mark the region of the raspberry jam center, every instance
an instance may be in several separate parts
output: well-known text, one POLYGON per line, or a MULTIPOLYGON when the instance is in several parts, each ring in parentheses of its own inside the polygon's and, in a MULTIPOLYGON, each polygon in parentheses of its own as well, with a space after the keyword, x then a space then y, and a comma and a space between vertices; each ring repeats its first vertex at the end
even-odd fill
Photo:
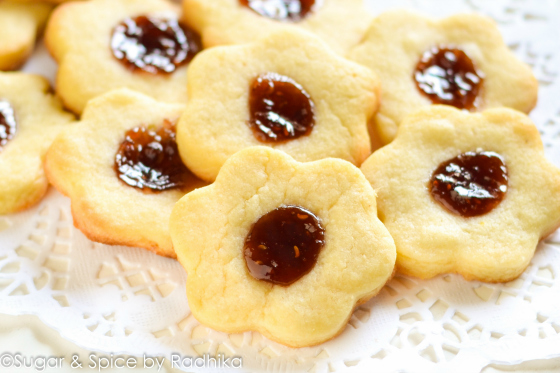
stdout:
POLYGON ((257 140, 264 142, 283 142, 311 134, 315 122, 314 111, 314 105, 309 94, 300 85, 290 78, 274 73, 266 73, 256 78, 251 85, 249 97, 250 125, 257 140))
POLYGON ((240 4, 252 10, 258 14, 264 17, 279 21, 298 22, 305 18, 313 9, 316 2, 315 0, 239 0, 240 4))
POLYGON ((254 278, 275 284, 287 286, 293 283, 311 271, 315 265, 320 252, 325 243, 325 231, 317 217, 309 211, 299 206, 288 206, 278 208, 261 217, 253 227, 246 239, 244 250, 244 255, 249 272, 254 278))
POLYGON ((508 171, 503 159, 499 154, 492 152, 466 152, 441 164, 433 173, 429 186, 430 192, 433 198, 450 212, 465 217, 472 217, 487 214, 499 205, 506 195, 508 187, 508 171))
POLYGON ((473 110, 476 106, 478 97, 482 87, 483 79, 477 71, 471 59, 462 50, 454 48, 442 48, 434 47, 424 53, 417 65, 414 77, 417 87, 421 93, 427 97, 435 104, 443 104, 452 106, 462 109, 473 110))
POLYGON ((132 71, 142 71, 152 74, 162 73, 169 74, 173 72, 179 67, 189 62, 201 49, 200 37, 193 31, 183 26, 175 19, 166 19, 148 16, 139 16, 134 18, 127 18, 114 28, 111 41, 111 49, 115 58, 132 71))
POLYGON ((13 108, 9 102, 4 100, 0 100, 0 152, 4 147, 14 136, 16 132, 17 126, 16 122, 15 115, 13 108))
POLYGON ((141 190, 145 192, 160 192, 172 189, 181 189, 187 186, 187 182, 194 177, 181 160, 178 150, 176 141, 175 128, 171 123, 166 121, 163 126, 157 129, 150 129, 144 126, 139 126, 126 131, 125 137, 116 154, 114 167, 119 179, 127 185, 141 190))

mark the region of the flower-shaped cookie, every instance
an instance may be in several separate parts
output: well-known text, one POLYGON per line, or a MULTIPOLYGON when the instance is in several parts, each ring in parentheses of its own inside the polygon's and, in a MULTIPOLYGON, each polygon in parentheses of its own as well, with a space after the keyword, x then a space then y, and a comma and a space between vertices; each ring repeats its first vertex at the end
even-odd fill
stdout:
POLYGON ((42 29, 46 22, 52 8, 50 5, 31 2, 29 3, 20 3, 13 1, 0 1, 0 70, 14 70, 21 66, 29 56, 34 48, 37 35, 42 29))
POLYGON ((188 80, 189 102, 178 126, 178 137, 179 149, 185 162, 194 173, 205 180, 213 181, 227 158, 243 148, 259 145, 267 145, 286 152, 299 161, 311 161, 329 157, 342 158, 359 166, 371 152, 367 123, 377 105, 378 82, 374 74, 365 68, 340 57, 330 50, 320 39, 306 32, 294 29, 280 31, 251 44, 213 48, 198 56, 189 67, 188 80))
POLYGON ((529 263, 539 241, 555 230, 560 224, 560 171, 545 159, 539 132, 527 116, 510 109, 491 109, 479 114, 466 113, 450 107, 439 105, 423 109, 407 117, 400 126, 398 135, 392 143, 374 153, 362 166, 362 170, 378 194, 378 209, 380 217, 395 240, 398 254, 397 266, 403 273, 427 279, 438 274, 454 272, 462 274, 465 278, 491 282, 506 282, 519 276, 529 263))
POLYGON ((363 0, 184 0, 184 15, 188 23, 201 34, 203 43, 207 47, 228 44, 239 44, 253 41, 258 38, 280 29, 296 25, 314 33, 323 39, 336 52, 344 54, 352 47, 359 43, 371 21, 372 17, 363 7, 363 0))
POLYGON ((226 162, 214 184, 191 193, 176 203, 170 222, 172 239, 178 259, 187 271, 187 294, 190 310, 199 321, 215 329, 232 333, 255 330, 276 341, 294 347, 314 345, 328 340, 342 331, 355 306, 376 295, 393 273, 396 254, 394 243, 386 229, 377 217, 375 193, 357 168, 342 160, 330 159, 307 163, 298 163, 284 153, 265 147, 252 147, 239 152, 226 162))
POLYGON ((473 111, 505 106, 527 113, 534 107, 537 98, 538 84, 529 67, 518 60, 505 44, 494 22, 483 16, 472 14, 459 14, 437 21, 408 11, 392 11, 380 15, 372 24, 361 44, 352 50, 349 55, 351 59, 370 68, 379 75, 383 87, 380 108, 375 117, 376 126, 382 140, 388 144, 395 136, 400 122, 409 114, 424 106, 436 103, 473 111))
POLYGON ((52 55, 60 64, 57 79, 57 92, 67 107, 77 113, 81 113, 89 99, 114 89, 125 87, 138 91, 165 102, 186 102, 186 65, 200 48, 199 36, 179 22, 180 10, 178 6, 165 0, 92 0, 85 2, 72 2, 61 5, 54 12, 48 24, 46 34, 46 43, 52 55))
POLYGON ((86 1, 84 0, 11 0, 11 1, 20 3, 24 3, 27 4, 31 2, 37 3, 41 3, 59 4, 64 2, 73 1, 86 1))
POLYGON ((44 156, 56 135, 74 119, 72 115, 63 111, 60 102, 49 93, 50 87, 46 79, 36 75, 17 73, 0 73, 0 171, 3 176, 0 179, 0 214, 6 214, 22 210, 38 202, 47 191, 48 183, 43 167, 44 156))
POLYGON ((108 244, 141 247, 169 257, 175 256, 170 240, 168 222, 173 206, 184 194, 204 184, 193 176, 181 162, 176 145, 173 125, 183 111, 184 105, 161 103, 139 93, 125 89, 107 93, 89 102, 79 123, 58 135, 47 155, 46 166, 48 178, 60 192, 70 197, 75 226, 92 240, 108 244))

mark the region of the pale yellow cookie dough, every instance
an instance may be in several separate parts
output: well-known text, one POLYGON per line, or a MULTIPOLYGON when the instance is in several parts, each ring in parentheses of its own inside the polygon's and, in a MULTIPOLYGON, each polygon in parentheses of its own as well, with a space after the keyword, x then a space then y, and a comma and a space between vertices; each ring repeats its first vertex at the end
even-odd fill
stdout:
POLYGON ((87 1, 85 0, 11 0, 11 1, 23 3, 38 2, 48 3, 53 4, 59 4, 64 2, 75 1, 87 1))
POLYGON ((345 159, 359 166, 371 152, 367 123, 376 108, 379 85, 376 76, 367 69, 340 57, 330 50, 320 39, 306 32, 292 29, 279 31, 254 43, 238 46, 215 47, 197 56, 190 65, 188 77, 189 101, 178 126, 178 139, 179 149, 185 162, 193 172, 203 179, 213 181, 226 160, 237 151, 250 146, 267 145, 286 152, 299 161, 311 161, 329 157, 345 159), (315 125, 310 135, 280 143, 261 143, 255 136, 248 123, 250 115, 248 102, 251 84, 258 76, 268 72, 277 73, 289 77, 301 85, 310 96, 315 106, 315 125))
MULTIPOLYGON (((121 89, 107 93, 89 102, 80 122, 59 135, 48 152, 46 166, 49 179, 60 192, 70 197, 75 226, 81 230, 87 237, 94 241, 110 244, 140 247, 153 251, 160 255, 175 257, 169 234, 169 217, 174 204, 185 194, 184 190, 169 190, 157 193, 147 193, 125 184, 118 178, 114 167, 117 150, 124 139, 126 131, 139 126, 162 126, 165 120, 174 122, 179 118, 184 105, 161 103, 139 93, 125 89, 121 89)), ((193 176, 187 192, 205 184, 193 176)))
POLYGON ((180 200, 174 208, 170 222, 172 239, 178 259, 187 271, 187 294, 190 310, 200 322, 217 330, 234 333, 250 330, 258 331, 271 339, 292 347, 300 347, 318 344, 334 337, 343 330, 355 306, 376 295, 392 275, 396 255, 394 243, 386 229, 377 218, 375 193, 359 170, 346 161, 331 159, 299 164, 283 152, 264 147, 253 147, 241 151, 227 161, 214 184, 191 193, 180 200), (243 254, 244 242, 254 223, 262 216, 280 206, 298 205, 316 214, 325 230, 325 245, 320 253, 315 267, 307 274, 289 286, 276 285, 253 278, 248 271, 243 254))
POLYGON ((35 2, 36 3, 42 3, 59 4, 64 2, 73 1, 87 1, 85 0, 9 0, 11 1, 19 3, 23 3, 27 4, 35 2))
POLYGON ((470 57, 478 71, 482 73, 484 80, 482 89, 479 110, 496 107, 509 107, 527 113, 536 105, 538 84, 529 67, 517 59, 505 44, 494 22, 485 16, 473 14, 460 14, 439 20, 435 20, 409 11, 391 11, 378 16, 371 25, 363 41, 349 53, 349 58, 370 68, 378 74, 382 84, 381 105, 375 117, 375 123, 382 139, 386 144, 395 137, 399 124, 407 115, 426 105, 431 105, 431 100, 422 94, 416 86, 413 75, 417 64, 424 52, 435 46, 449 46, 461 49, 470 57))
POLYGON ((397 266, 402 273, 428 279, 442 273, 458 272, 466 278, 490 282, 505 282, 517 278, 528 265, 539 241, 560 226, 560 171, 545 159, 542 143, 537 129, 528 117, 511 109, 491 109, 479 114, 471 114, 446 106, 437 105, 425 108, 409 116, 402 122, 396 140, 374 153, 362 166, 362 170, 378 195, 378 209, 380 217, 395 240, 398 254, 397 266), (507 193, 501 203, 486 215, 466 218, 451 213, 435 201, 428 190, 428 184, 435 169, 442 163, 463 153, 478 150, 496 152, 504 158, 508 173, 509 183, 507 193))
POLYGON ((25 62, 32 52, 35 45, 36 37, 42 30, 52 9, 51 5, 43 4, 39 2, 19 3, 16 1, 0 1, 0 70, 14 70, 18 68, 25 62))
POLYGON ((57 93, 68 108, 77 113, 82 112, 88 100, 113 89, 124 87, 136 90, 164 102, 185 102, 187 98, 186 91, 186 66, 182 66, 170 75, 152 75, 148 73, 131 71, 113 56, 110 45, 113 29, 126 18, 147 15, 178 19, 181 11, 177 5, 165 0, 91 0, 65 3, 56 8, 48 24, 45 39, 50 52, 59 63, 59 69, 57 77, 57 93))
POLYGON ((37 75, 18 73, 0 73, 0 101, 6 101, 13 107, 16 123, 16 131, 14 136, 0 151, 0 172, 2 176, 0 180, 0 215, 20 211, 37 203, 47 191, 48 183, 43 167, 44 158, 48 148, 58 133, 74 119, 72 115, 63 111, 60 102, 50 94, 50 86, 46 79, 37 75))
POLYGON ((228 44, 238 44, 250 42, 282 28, 297 26, 312 32, 319 36, 334 50, 339 53, 344 54, 352 47, 359 43, 373 17, 363 8, 363 0, 318 0, 318 8, 301 21, 296 23, 290 22, 282 22, 267 18, 240 4, 239 0, 185 0, 183 4, 185 17, 188 23, 201 34, 205 47, 228 44))

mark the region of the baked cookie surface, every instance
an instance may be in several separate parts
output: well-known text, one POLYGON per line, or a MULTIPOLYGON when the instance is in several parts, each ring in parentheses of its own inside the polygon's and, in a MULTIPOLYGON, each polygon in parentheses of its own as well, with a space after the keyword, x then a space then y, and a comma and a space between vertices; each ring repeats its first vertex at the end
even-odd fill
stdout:
POLYGON ((346 161, 329 159, 308 163, 298 163, 284 153, 265 147, 253 147, 239 152, 227 161, 214 184, 191 193, 176 203, 170 222, 172 239, 179 260, 187 272, 187 297, 192 314, 202 323, 215 329, 231 333, 253 330, 281 343, 294 347, 314 345, 332 338, 342 331, 355 306, 376 295, 392 275, 396 255, 393 240, 377 217, 375 194, 359 170, 346 161), (287 286, 281 285, 285 269, 299 268, 310 254, 304 238, 311 238, 322 245, 313 267, 287 286), (284 216, 287 229, 273 215, 295 208, 301 209, 296 215, 284 216), (272 258, 255 259, 257 254, 271 252, 272 258), (250 258, 246 248, 256 243, 256 250, 250 258), (298 226, 293 229, 294 220, 299 221, 301 237, 296 234, 298 226), (256 230, 263 223, 265 231, 256 230), (277 261, 273 255, 281 255, 277 261), (270 242, 272 237, 279 242, 270 242))
POLYGON ((270 33, 286 27, 297 26, 312 32, 319 36, 336 52, 343 54, 360 41, 373 17, 364 9, 362 0, 301 0, 291 1, 283 0, 279 1, 263 0, 185 0, 183 4, 185 17, 188 23, 201 34, 205 47, 228 44, 239 44, 253 41, 270 33))
POLYGON ((0 73, 0 172, 4 175, 0 179, 0 215, 20 211, 37 203, 46 193, 48 186, 48 182, 43 169, 43 161, 48 148, 58 133, 74 119, 72 115, 63 111, 60 102, 49 93, 50 87, 46 79, 37 75, 18 73, 0 73))
POLYGON ((529 67, 517 59, 505 44, 494 22, 486 17, 474 14, 458 14, 438 21, 409 11, 391 11, 378 16, 371 25, 363 41, 349 53, 349 58, 370 68, 378 74, 383 88, 380 108, 375 117, 375 124, 382 140, 388 144, 395 136, 400 122, 409 114, 424 106, 434 104, 445 104, 472 111, 479 111, 495 107, 508 107, 527 113, 535 106, 537 97, 538 84, 529 67))
POLYGON ((14 70, 18 68, 27 60, 34 48, 37 35, 41 32, 46 22, 52 8, 50 5, 33 2, 22 3, 15 1, 0 1, 0 35, 0 70, 14 70))
POLYGON ((528 265, 539 241, 554 231, 560 224, 560 171, 545 159, 539 132, 527 116, 510 109, 491 109, 478 114, 465 113, 451 107, 439 105, 423 109, 407 117, 400 127, 397 137, 392 143, 377 151, 360 167, 378 194, 378 209, 380 217, 395 240, 398 254, 397 268, 404 273, 422 278, 429 278, 442 273, 459 273, 466 278, 490 282, 505 282, 517 278, 528 265), (479 162, 472 164, 473 158, 479 158, 479 162))
POLYGON ((12 0, 10 1, 21 3, 33 3, 31 2, 42 3, 59 4, 64 2, 73 1, 87 1, 85 0, 12 0))
POLYGON ((165 102, 185 102, 187 98, 186 93, 186 65, 200 48, 197 35, 184 26, 180 21, 180 8, 171 2, 163 0, 94 0, 85 2, 72 2, 63 4, 56 9, 49 22, 46 33, 46 41, 49 51, 59 63, 59 69, 57 77, 57 92, 69 109, 80 114, 88 100, 111 90, 126 87, 140 92, 165 102))
POLYGON ((205 184, 196 178, 183 166, 177 153, 172 124, 176 122, 183 109, 183 105, 160 103, 139 93, 122 88, 103 95, 89 102, 80 122, 57 137, 47 155, 46 166, 49 179, 60 192, 70 197, 75 225, 91 240, 108 244, 141 247, 169 257, 175 256, 169 235, 168 221, 173 205, 186 193, 205 184), (177 158, 166 159, 168 153, 177 158))
POLYGON ((183 159, 192 171, 204 180, 213 181, 227 158, 239 150, 250 146, 265 145, 284 151, 299 161, 310 161, 331 157, 342 158, 359 166, 371 152, 367 123, 376 108, 378 85, 376 77, 368 69, 341 58, 329 49, 320 39, 306 32, 292 29, 279 31, 257 42, 240 46, 228 46, 212 48, 199 55, 190 65, 188 77, 189 101, 178 126, 178 144, 183 159))

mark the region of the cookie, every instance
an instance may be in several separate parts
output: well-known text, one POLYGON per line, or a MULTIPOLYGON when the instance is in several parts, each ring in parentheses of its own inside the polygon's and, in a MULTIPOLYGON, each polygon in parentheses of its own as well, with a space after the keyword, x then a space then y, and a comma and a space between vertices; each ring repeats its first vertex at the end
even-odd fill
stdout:
POLYGON ((205 47, 251 42, 270 33, 283 28, 297 26, 312 32, 322 38, 336 52, 344 54, 353 46, 359 43, 373 17, 364 9, 362 0, 284 0, 277 1, 267 0, 185 0, 183 4, 185 17, 188 23, 201 34, 205 47))
POLYGON ((54 4, 59 4, 64 2, 73 1, 85 1, 83 0, 10 0, 12 1, 21 3, 40 2, 54 4))
POLYGON ((45 78, 35 75, 21 73, 0 73, 0 172, 2 176, 0 180, 0 215, 17 212, 36 204, 46 193, 48 186, 48 182, 43 169, 43 161, 48 148, 60 130, 64 128, 74 119, 72 115, 63 111, 60 103, 50 92, 50 87, 48 82, 45 78))
POLYGON ((59 4, 64 2, 73 1, 85 1, 83 0, 10 0, 10 1, 24 4, 35 3, 40 3, 59 4))
POLYGON ((409 11, 392 11, 383 14, 374 20, 362 42, 350 52, 349 58, 370 68, 378 74, 383 88, 380 108, 375 117, 375 124, 383 142, 388 143, 395 137, 400 122, 409 114, 424 106, 434 104, 444 104, 471 111, 477 111, 497 107, 508 107, 527 113, 534 107, 537 98, 538 84, 529 67, 517 59, 505 44, 494 22, 486 17, 474 14, 458 14, 438 21, 409 11))
POLYGON ((60 63, 57 79, 57 92, 68 108, 77 113, 81 113, 88 100, 111 90, 123 87, 130 88, 165 102, 185 102, 187 98, 186 93, 186 68, 189 61, 200 49, 199 36, 180 22, 180 10, 178 6, 164 0, 94 0, 85 2, 72 2, 63 4, 56 9, 49 22, 46 33, 46 44, 53 57, 60 63))
POLYGON ((500 108, 472 114, 447 106, 435 105, 408 116, 402 123, 395 141, 374 153, 360 168, 378 194, 378 209, 380 217, 395 240, 398 254, 397 263, 400 272, 422 278, 428 278, 444 273, 459 273, 466 278, 489 282, 505 282, 517 278, 528 265, 539 241, 554 231, 560 224, 560 171, 546 160, 538 130, 526 115, 510 109, 500 108))
POLYGON ((19 3, 15 1, 0 1, 0 23, 2 26, 0 29, 0 70, 14 70, 20 67, 25 62, 32 52, 35 45, 37 34, 43 29, 52 8, 51 6, 37 2, 24 3, 19 3))
POLYGON ((329 157, 341 158, 360 166, 370 153, 370 145, 366 122, 373 114, 377 104, 378 81, 371 71, 336 55, 317 37, 303 31, 293 29, 279 31, 256 42, 239 46, 215 47, 199 55, 189 67, 188 80, 189 101, 178 126, 178 142, 181 155, 191 170, 204 180, 213 181, 226 160, 237 151, 250 146, 265 145, 284 151, 299 161, 311 161, 329 157))
POLYGON ((190 310, 198 321, 214 329, 230 333, 254 330, 279 343, 294 347, 315 345, 334 337, 343 330, 355 306, 377 294, 393 273, 396 254, 393 240, 377 217, 375 193, 359 170, 343 160, 329 159, 308 163, 298 163, 282 152, 265 147, 252 147, 238 152, 226 162, 214 184, 188 194, 176 204, 170 220, 171 234, 178 259, 187 272, 187 294, 190 310))
POLYGON ((183 109, 183 105, 158 102, 142 94, 126 89, 122 89, 107 93, 89 102, 79 123, 58 136, 47 154, 46 167, 49 180, 62 193, 70 197, 74 224, 91 240, 107 244, 131 246, 145 248, 163 256, 174 257, 168 225, 172 207, 184 194, 204 184, 192 175, 182 163, 177 151, 174 126, 183 109))

